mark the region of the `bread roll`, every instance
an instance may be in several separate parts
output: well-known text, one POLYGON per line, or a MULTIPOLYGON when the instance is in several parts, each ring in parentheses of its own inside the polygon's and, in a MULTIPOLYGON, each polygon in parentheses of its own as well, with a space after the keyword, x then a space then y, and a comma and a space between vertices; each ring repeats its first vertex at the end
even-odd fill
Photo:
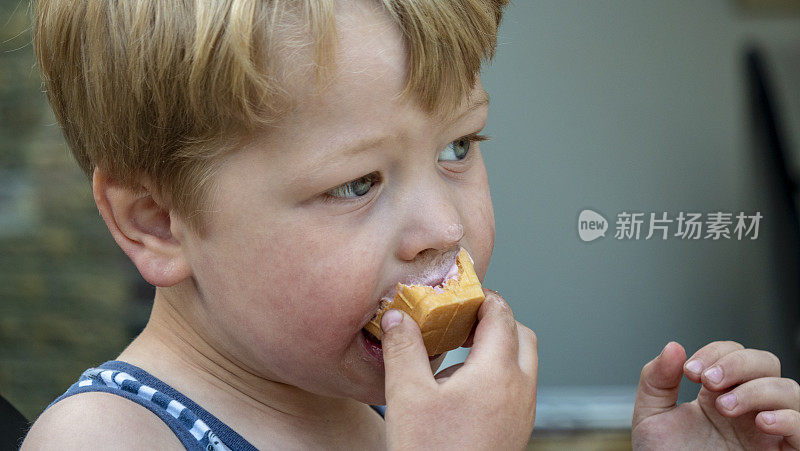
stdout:
POLYGON ((393 300, 383 305, 375 317, 364 328, 376 337, 381 340, 381 319, 384 312, 392 308, 404 311, 419 325, 428 355, 433 356, 459 347, 464 344, 477 318, 477 312, 485 297, 479 280, 475 272, 472 260, 466 250, 461 248, 456 261, 457 269, 457 276, 445 281, 442 286, 406 285, 399 283, 393 300))

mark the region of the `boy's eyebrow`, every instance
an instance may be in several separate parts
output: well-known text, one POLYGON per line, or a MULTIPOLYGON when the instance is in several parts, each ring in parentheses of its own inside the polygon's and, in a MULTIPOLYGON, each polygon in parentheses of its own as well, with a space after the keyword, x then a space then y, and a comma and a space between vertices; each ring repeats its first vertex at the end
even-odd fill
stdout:
MULTIPOLYGON (((351 156, 356 155, 372 148, 378 147, 387 141, 391 140, 392 136, 380 136, 367 139, 356 143, 356 144, 346 148, 336 156, 351 156)), ((474 99, 465 110, 450 121, 451 124, 456 122, 465 116, 477 109, 489 105, 490 101, 489 95, 485 90, 481 89, 475 93, 474 99)))
POLYGON ((475 93, 474 101, 469 104, 466 110, 451 121, 455 122, 459 120, 463 117, 475 110, 484 106, 488 106, 490 102, 490 98, 488 94, 484 89, 481 89, 475 93))

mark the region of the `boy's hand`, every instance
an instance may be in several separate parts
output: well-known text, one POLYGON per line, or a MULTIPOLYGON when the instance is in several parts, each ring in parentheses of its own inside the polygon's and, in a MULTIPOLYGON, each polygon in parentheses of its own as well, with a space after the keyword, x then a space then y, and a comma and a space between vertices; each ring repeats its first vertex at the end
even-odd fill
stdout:
POLYGON ((386 327, 391 315, 385 313, 382 320, 382 341, 385 370, 387 449, 526 449, 534 425, 538 360, 536 336, 532 331, 515 320, 509 306, 496 292, 484 289, 486 297, 478 312, 478 322, 466 346, 472 344, 472 349, 465 362, 451 367, 433 376, 418 325, 408 316, 403 314, 402 320, 393 327, 386 327))
POLYGON ((645 365, 641 374, 632 423, 633 449, 734 449, 783 450, 800 448, 800 391, 797 381, 780 377, 780 363, 777 357, 769 352, 745 348, 738 343, 728 341, 711 343, 697 351, 687 362, 684 347, 671 341, 658 357, 645 365), (702 387, 696 400, 676 406, 679 384, 684 374, 694 382, 702 383, 702 387))

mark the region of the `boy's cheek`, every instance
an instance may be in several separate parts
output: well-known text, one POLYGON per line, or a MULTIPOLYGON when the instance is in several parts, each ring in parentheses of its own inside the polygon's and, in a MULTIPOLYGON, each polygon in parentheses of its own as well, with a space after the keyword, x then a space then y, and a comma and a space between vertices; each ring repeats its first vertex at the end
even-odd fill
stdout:
POLYGON ((475 270, 481 282, 483 281, 489 266, 494 244, 494 229, 493 225, 488 225, 483 227, 483 232, 475 241, 470 243, 473 247, 473 251, 476 255, 472 256, 475 262, 475 270))
POLYGON ((475 263, 475 267, 476 273, 482 282, 488 269, 494 246, 495 238, 495 223, 493 209, 488 185, 484 185, 482 190, 480 186, 474 192, 473 196, 468 197, 473 201, 464 211, 471 212, 463 219, 466 223, 468 233, 466 238, 475 263))
MULTIPOLYGON (((332 350, 343 345, 342 341, 355 334, 373 297, 374 289, 379 282, 377 269, 381 266, 374 260, 372 244, 366 243, 359 245, 351 242, 347 248, 322 240, 309 238, 297 242, 294 252, 279 252, 285 259, 278 264, 272 260, 264 263, 273 266, 269 272, 270 276, 260 284, 258 289, 263 291, 263 308, 277 313, 281 320, 289 321, 296 326, 297 331, 308 335, 315 345, 332 350)), ((273 321, 272 327, 280 325, 280 321, 273 321)), ((260 293, 252 293, 256 298, 260 293)), ((374 299, 376 308, 378 299, 374 299)))
POLYGON ((374 266, 368 259, 352 261, 352 255, 359 255, 358 248, 348 253, 336 252, 306 241, 305 245, 297 245, 292 253, 289 247, 246 251, 236 259, 216 260, 207 257, 205 269, 200 275, 207 278, 201 283, 215 316, 224 315, 232 319, 226 323, 244 326, 240 331, 247 332, 253 345, 296 341, 296 351, 316 347, 320 353, 331 352, 343 346, 348 334, 355 334, 377 282, 374 266))
POLYGON ((467 228, 467 241, 474 259, 476 273, 482 282, 487 271, 493 250, 495 238, 495 221, 488 177, 485 167, 483 157, 478 146, 478 156, 474 170, 474 182, 470 185, 468 193, 463 197, 468 203, 461 208, 465 215, 461 219, 465 221, 467 228))

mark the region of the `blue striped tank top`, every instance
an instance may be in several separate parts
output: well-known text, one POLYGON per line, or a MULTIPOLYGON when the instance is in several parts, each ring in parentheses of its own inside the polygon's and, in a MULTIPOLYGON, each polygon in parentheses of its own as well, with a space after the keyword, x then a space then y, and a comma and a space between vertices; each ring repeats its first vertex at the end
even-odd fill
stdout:
MULTIPOLYGON (((126 398, 146 408, 158 416, 173 432, 187 450, 256 450, 256 448, 232 429, 181 393, 139 367, 120 361, 108 361, 97 367, 86 370, 80 377, 78 381, 68 388, 66 392, 52 402, 48 407, 67 397, 84 392, 107 392, 126 398)), ((383 418, 386 406, 371 406, 383 418)))

